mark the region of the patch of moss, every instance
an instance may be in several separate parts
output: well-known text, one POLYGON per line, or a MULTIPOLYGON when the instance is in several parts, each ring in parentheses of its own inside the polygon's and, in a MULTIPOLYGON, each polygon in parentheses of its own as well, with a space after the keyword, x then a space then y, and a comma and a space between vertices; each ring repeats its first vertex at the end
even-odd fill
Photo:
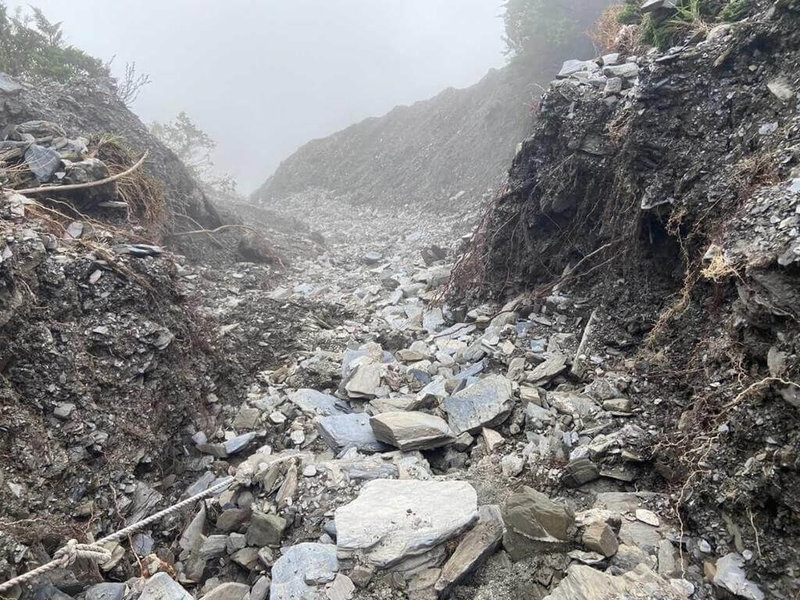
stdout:
POLYGON ((731 0, 720 12, 719 17, 722 21, 729 22, 733 22, 741 20, 745 18, 750 14, 751 4, 750 0, 731 0))

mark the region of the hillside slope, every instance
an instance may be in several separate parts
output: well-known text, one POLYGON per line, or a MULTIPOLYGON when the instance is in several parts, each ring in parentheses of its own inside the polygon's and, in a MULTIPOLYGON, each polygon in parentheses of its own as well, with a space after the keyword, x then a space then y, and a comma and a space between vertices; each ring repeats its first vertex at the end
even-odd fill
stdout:
POLYGON ((309 142, 288 158, 254 195, 255 199, 262 202, 278 200, 310 188, 322 188, 340 195, 350 195, 353 202, 369 202, 378 198, 397 204, 446 200, 462 190, 477 197, 504 176, 504 171, 528 125, 535 83, 511 69, 491 70, 477 85, 462 90, 449 88, 431 99, 396 108, 383 117, 368 119, 327 137, 309 142))
MULTIPOLYGON (((615 374, 631 378, 634 405, 644 419, 638 425, 658 433, 660 440, 642 456, 621 457, 621 469, 645 462, 653 484, 670 493, 682 530, 709 542, 718 556, 736 552, 748 557, 747 568, 769 586, 771 598, 797 597, 797 580, 790 575, 798 560, 799 423, 800 261, 800 114, 798 110, 800 43, 796 2, 754 3, 751 17, 738 23, 717 25, 684 46, 620 57, 618 65, 575 61, 573 75, 555 81, 543 99, 535 130, 513 162, 506 193, 490 203, 470 249, 461 259, 451 284, 466 296, 478 289, 498 299, 526 288, 539 303, 554 297, 585 297, 587 324, 575 359, 608 379, 615 374), (616 94, 591 83, 624 75, 616 94)), ((709 559, 688 544, 696 568, 709 559)))

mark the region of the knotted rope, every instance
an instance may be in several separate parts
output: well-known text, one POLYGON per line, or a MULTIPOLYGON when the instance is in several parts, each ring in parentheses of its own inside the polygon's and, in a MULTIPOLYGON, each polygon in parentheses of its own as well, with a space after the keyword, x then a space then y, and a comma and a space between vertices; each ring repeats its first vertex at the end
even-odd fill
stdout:
POLYGON ((51 561, 25 573, 0 584, 0 593, 7 591, 18 584, 22 584, 55 569, 68 567, 74 564, 78 559, 87 559, 99 563, 106 562, 112 558, 112 553, 102 545, 125 538, 129 534, 140 530, 168 515, 177 512, 203 498, 214 494, 226 488, 234 481, 234 477, 228 477, 213 486, 147 518, 124 528, 103 538, 92 544, 83 544, 74 539, 69 540, 66 545, 55 552, 51 561))

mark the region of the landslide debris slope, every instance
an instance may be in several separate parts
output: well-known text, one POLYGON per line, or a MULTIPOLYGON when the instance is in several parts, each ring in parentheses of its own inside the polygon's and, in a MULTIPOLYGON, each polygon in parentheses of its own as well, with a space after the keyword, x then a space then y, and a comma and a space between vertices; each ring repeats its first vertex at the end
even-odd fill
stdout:
MULTIPOLYGON (((40 563, 67 539, 97 537, 150 512, 155 503, 176 499, 209 460, 186 460, 184 448, 198 430, 207 430, 212 441, 229 406, 243 402, 260 372, 284 364, 285 353, 338 346, 328 337, 317 339, 321 321, 331 328, 343 317, 342 311, 316 302, 312 308, 301 299, 289 304, 265 297, 291 256, 268 261, 271 249, 258 230, 242 238, 237 252, 236 235, 222 243, 209 234, 180 238, 186 230, 213 228, 222 223, 220 213, 180 161, 149 134, 139 120, 116 97, 108 79, 74 79, 67 83, 33 82, 0 74, 0 261, 0 515, 0 569, 4 580, 27 565, 40 563), (145 163, 120 179, 98 186, 67 191, 66 185, 89 184, 133 168, 146 150, 145 163), (45 192, 23 195, 14 190, 43 187, 45 192)), ((302 235, 292 235, 305 252, 302 235)))
MULTIPOLYGON (((589 297, 584 318, 590 318, 580 352, 602 378, 618 372, 631 379, 633 406, 646 417, 655 442, 642 454, 621 457, 630 466, 643 459, 651 486, 668 493, 684 533, 701 536, 719 557, 732 552, 769 588, 768 597, 789 598, 798 594, 800 491, 799 459, 800 339, 800 96, 800 6, 781 0, 774 3, 751 3, 748 19, 693 31, 690 43, 633 56, 630 51, 590 61, 569 61, 543 98, 534 131, 514 160, 507 188, 491 202, 467 252, 456 267, 451 289, 468 295, 480 287, 499 298, 519 289, 533 290, 534 298, 557 293, 589 297)), ((684 552, 713 579, 713 560, 694 547, 690 536, 684 552)), ((742 586, 737 597, 763 597, 742 586)))

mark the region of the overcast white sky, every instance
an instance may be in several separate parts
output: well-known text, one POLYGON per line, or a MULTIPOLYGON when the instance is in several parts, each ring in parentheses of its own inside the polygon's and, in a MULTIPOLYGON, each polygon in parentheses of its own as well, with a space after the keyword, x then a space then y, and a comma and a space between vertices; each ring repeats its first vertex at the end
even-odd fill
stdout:
POLYGON ((9 0, 9 6, 31 4, 41 7, 52 21, 62 21, 69 42, 106 61, 116 54, 114 66, 117 73, 131 60, 153 79, 133 107, 144 121, 168 120, 183 109, 218 142, 217 163, 238 178, 241 191, 248 192, 264 181, 281 160, 306 141, 326 135, 364 118, 383 114, 395 106, 426 98, 449 86, 464 87, 476 82, 489 68, 503 65, 502 44, 501 0, 24 0, 9 0))

